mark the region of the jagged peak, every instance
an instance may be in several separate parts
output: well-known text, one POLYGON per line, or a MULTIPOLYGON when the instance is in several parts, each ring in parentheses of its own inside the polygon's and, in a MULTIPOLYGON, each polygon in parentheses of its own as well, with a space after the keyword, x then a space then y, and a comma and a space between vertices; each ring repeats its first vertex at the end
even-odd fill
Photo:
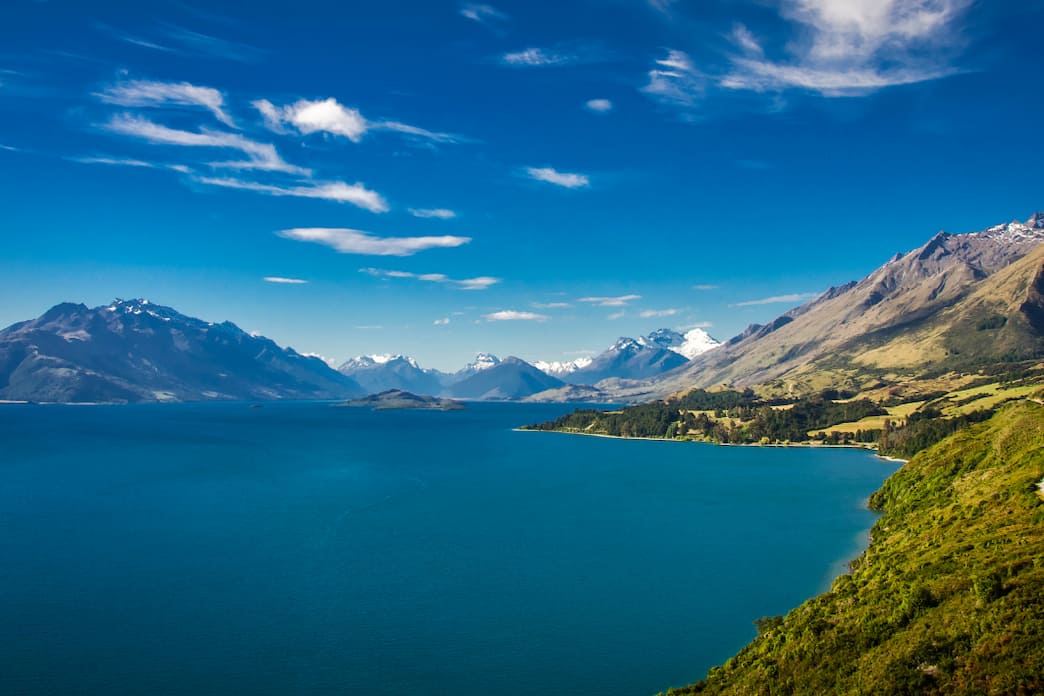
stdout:
POLYGON ((486 352, 481 352, 476 354, 475 360, 467 365, 463 371, 475 371, 487 369, 495 366, 501 363, 501 360, 494 354, 486 352))

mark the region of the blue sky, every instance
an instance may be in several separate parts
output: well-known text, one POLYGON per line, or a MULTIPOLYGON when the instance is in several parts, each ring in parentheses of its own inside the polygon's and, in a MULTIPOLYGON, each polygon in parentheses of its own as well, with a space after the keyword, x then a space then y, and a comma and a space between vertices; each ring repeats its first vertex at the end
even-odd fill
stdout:
POLYGON ((941 229, 961 233, 1020 217, 1044 206, 1036 171, 1043 155, 1044 55, 1038 38, 1044 3, 955 0, 582 0, 575 2, 334 2, 258 3, 112 2, 9 1, 0 12, 0 326, 37 315, 60 300, 102 304, 116 297, 142 296, 209 320, 230 320, 290 346, 338 360, 360 353, 404 352, 435 368, 456 369, 481 350, 533 359, 567 359, 656 328, 704 326, 720 340, 781 313, 816 292, 861 276, 941 229))

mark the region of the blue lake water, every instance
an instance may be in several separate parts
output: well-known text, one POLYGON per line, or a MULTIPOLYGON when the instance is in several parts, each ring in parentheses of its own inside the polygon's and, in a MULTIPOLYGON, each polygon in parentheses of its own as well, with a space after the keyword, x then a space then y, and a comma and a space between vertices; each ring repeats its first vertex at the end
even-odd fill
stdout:
POLYGON ((148 405, 108 407, 0 406, 0 694, 264 694, 645 695, 696 680, 754 637, 753 619, 783 613, 820 591, 863 546, 873 519, 864 502, 896 466, 858 451, 735 447, 606 439, 512 431, 518 425, 562 415, 562 405, 477 404, 462 412, 376 412, 300 403, 251 408, 243 404, 148 405))

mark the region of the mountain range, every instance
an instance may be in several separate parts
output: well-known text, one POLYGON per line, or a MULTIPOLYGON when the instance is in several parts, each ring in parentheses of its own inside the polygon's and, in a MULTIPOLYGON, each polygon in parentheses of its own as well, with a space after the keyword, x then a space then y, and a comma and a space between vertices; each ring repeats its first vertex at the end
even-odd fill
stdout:
POLYGON ((0 331, 0 399, 57 402, 90 402, 296 399, 334 399, 360 396, 366 391, 352 379, 331 369, 324 361, 279 346, 267 338, 250 335, 230 322, 215 324, 183 315, 170 308, 139 299, 117 300, 108 305, 90 308, 82 304, 63 303, 55 306, 36 319, 19 323, 0 331))
POLYGON ((391 389, 467 399, 642 401, 694 388, 719 385, 758 386, 769 393, 798 394, 829 388, 858 391, 907 379, 1044 356, 1044 213, 1023 222, 1010 222, 966 235, 941 232, 916 249, 898 254, 863 279, 832 288, 763 325, 753 325, 721 345, 699 327, 684 333, 665 328, 639 338, 622 337, 601 354, 567 362, 529 361, 483 353, 456 374, 422 368, 414 359, 401 355, 365 355, 348 360, 335 371, 318 358, 304 356, 263 337, 248 334, 230 322, 213 324, 137 298, 92 308, 70 302, 57 305, 38 318, 0 330, 0 400, 87 402, 241 399, 344 399, 391 389))

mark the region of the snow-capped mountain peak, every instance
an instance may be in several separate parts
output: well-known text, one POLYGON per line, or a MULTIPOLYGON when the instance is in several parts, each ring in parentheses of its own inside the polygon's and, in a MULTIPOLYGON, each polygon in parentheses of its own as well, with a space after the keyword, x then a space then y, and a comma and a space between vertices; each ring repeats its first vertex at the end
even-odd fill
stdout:
POLYGON ((649 346, 645 338, 636 339, 627 337, 621 337, 610 347, 609 351, 626 352, 635 352, 640 350, 644 347, 649 346))
POLYGON ((704 330, 700 328, 693 328, 684 334, 682 344, 670 348, 673 350, 690 359, 690 360, 699 355, 720 345, 720 342, 715 339, 704 330))
POLYGON ((553 376, 558 376, 567 375, 587 367, 591 364, 593 359, 588 356, 584 356, 571 361, 537 361, 532 364, 542 371, 553 376))
POLYGON ((1025 222, 1014 221, 990 227, 982 232, 972 234, 1004 242, 1018 242, 1030 240, 1044 240, 1044 213, 1036 212, 1025 222))
POLYGON ((691 360, 696 356, 719 345, 718 341, 701 328, 694 328, 683 334, 677 330, 663 328, 654 331, 639 341, 646 345, 653 345, 671 350, 691 360))
POLYGON ((464 368, 464 371, 469 372, 484 370, 494 367, 502 362, 497 356, 490 353, 481 352, 477 354, 475 360, 464 368))
POLYGON ((399 361, 405 363, 414 368, 420 369, 419 365, 415 359, 409 356, 398 354, 372 354, 353 357, 346 361, 344 365, 349 368, 362 369, 371 368, 399 361))

